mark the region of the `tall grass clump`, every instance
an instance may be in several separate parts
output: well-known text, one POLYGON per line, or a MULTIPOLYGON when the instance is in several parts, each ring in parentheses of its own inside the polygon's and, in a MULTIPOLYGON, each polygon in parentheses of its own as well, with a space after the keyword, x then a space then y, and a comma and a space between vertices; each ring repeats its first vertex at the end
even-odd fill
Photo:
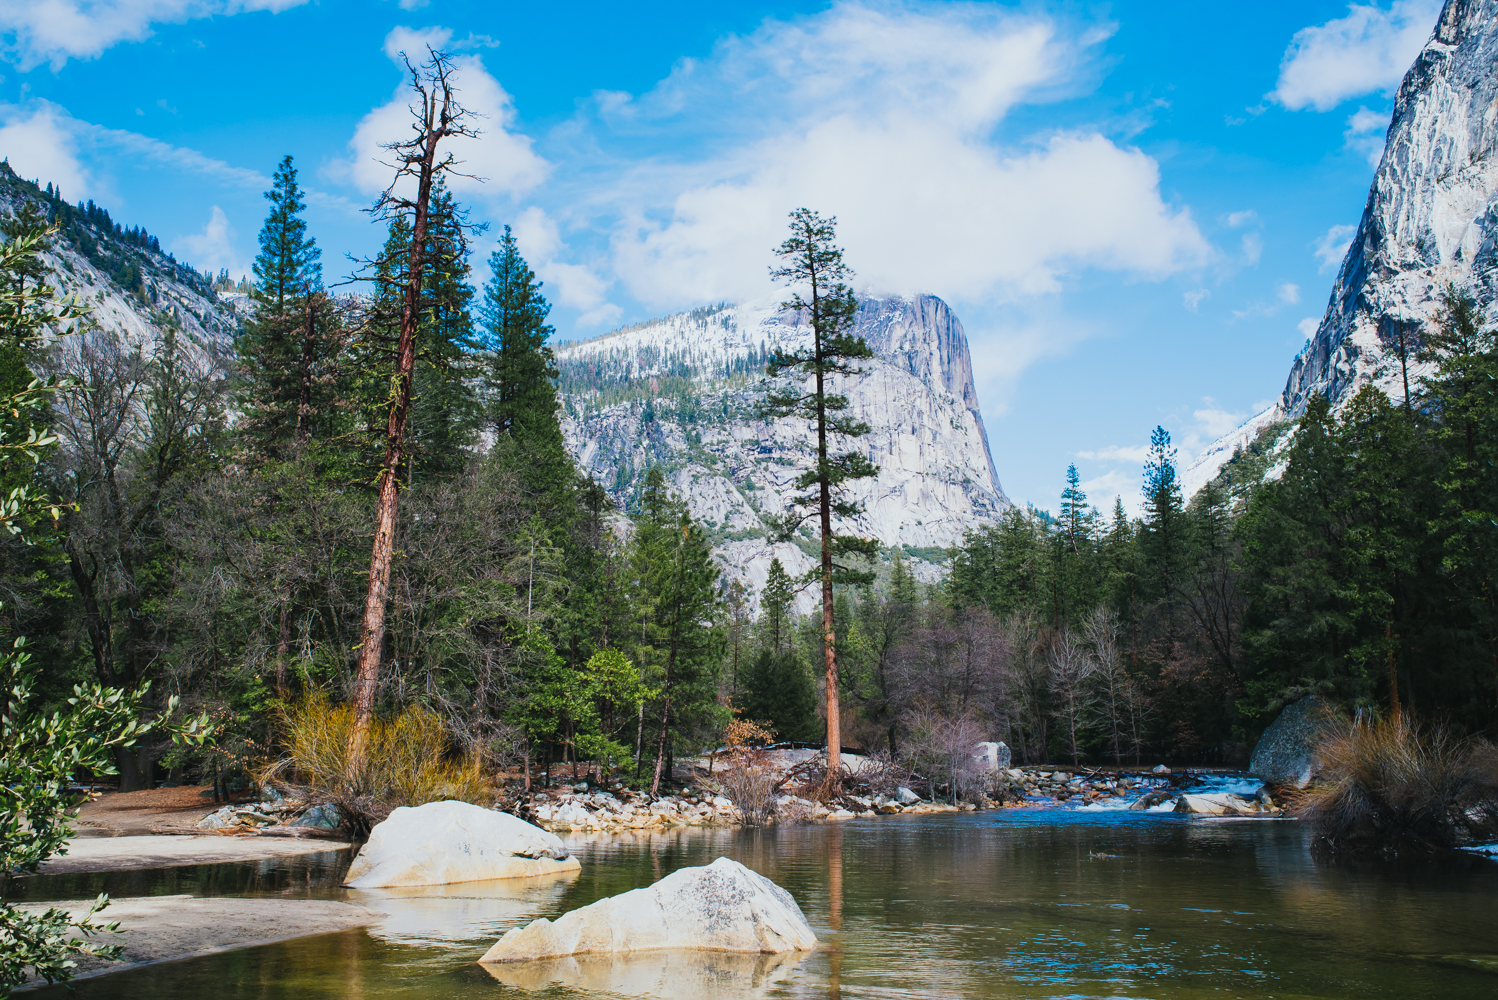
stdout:
POLYGON ((1355 720, 1330 731, 1315 750, 1319 769, 1317 781, 1298 796, 1295 814, 1315 827, 1319 848, 1329 853, 1365 853, 1438 852, 1498 835, 1498 747, 1482 739, 1456 737, 1443 727, 1424 728, 1404 715, 1376 721, 1355 720))
POLYGON ((480 803, 495 796, 476 751, 458 747, 443 719, 430 709, 414 705, 392 718, 372 720, 363 753, 356 759, 351 752, 355 715, 352 706, 331 704, 325 697, 312 697, 283 708, 276 723, 284 755, 261 771, 260 782, 303 786, 312 800, 337 805, 351 834, 362 835, 397 807, 451 799, 480 803))

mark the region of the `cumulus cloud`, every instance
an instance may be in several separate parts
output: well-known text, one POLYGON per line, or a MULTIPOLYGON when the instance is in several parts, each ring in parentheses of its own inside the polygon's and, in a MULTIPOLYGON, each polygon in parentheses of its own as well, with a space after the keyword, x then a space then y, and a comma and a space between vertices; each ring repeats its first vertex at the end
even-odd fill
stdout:
POLYGON ((1294 304, 1300 302, 1300 290, 1298 285, 1288 282, 1282 282, 1276 286, 1276 297, 1281 304, 1294 304))
POLYGON ((523 256, 547 286, 547 295, 562 305, 580 311, 579 326, 595 326, 617 320, 621 314, 620 308, 606 299, 611 282, 600 275, 594 267, 583 264, 570 263, 557 259, 564 245, 557 224, 545 211, 536 206, 530 206, 521 212, 512 226, 514 237, 523 256))
POLYGON ((1299 321, 1297 328, 1308 340, 1313 337, 1319 327, 1320 321, 1320 317, 1306 317, 1299 321))
POLYGON ((103 193, 94 175, 82 164, 79 154, 79 139, 74 120, 62 109, 47 102, 39 102, 28 108, 0 104, 0 155, 5 157, 16 174, 23 178, 37 181, 44 186, 51 183, 61 188, 65 197, 72 201, 99 199, 103 193))
POLYGON ((1210 291, 1204 288, 1193 290, 1184 293, 1183 298, 1185 306, 1189 311, 1196 312, 1201 302, 1210 297, 1210 291))
POLYGON ((1314 254, 1320 265, 1319 270, 1324 273, 1338 267, 1348 252, 1357 227, 1352 225, 1334 225, 1313 243, 1314 254))
POLYGON ((1257 213, 1253 210, 1243 210, 1231 213, 1226 218, 1226 222, 1230 228, 1237 228, 1252 222, 1257 221, 1257 213))
POLYGON ((210 218, 201 233, 182 236, 172 243, 172 251, 201 270, 216 273, 221 269, 227 269, 233 277, 238 278, 248 274, 251 268, 234 246, 235 232, 221 208, 215 204, 211 209, 210 218))
POLYGON ((1016 102, 1044 100, 1076 85, 1099 34, 1067 35, 1053 22, 998 9, 953 5, 876 8, 842 3, 822 14, 791 22, 767 22, 757 33, 723 42, 708 59, 684 62, 660 85, 645 95, 599 94, 595 109, 603 129, 632 137, 673 136, 688 127, 707 128, 701 158, 646 158, 578 211, 612 220, 614 267, 627 290, 641 302, 660 306, 716 298, 741 299, 767 291, 768 250, 783 239, 787 211, 804 204, 838 217, 849 262, 868 285, 895 291, 922 288, 969 299, 994 300, 1052 292, 1069 269, 1091 266, 1154 279, 1204 263, 1212 253, 1188 211, 1168 203, 1160 194, 1157 162, 1094 131, 1044 134, 1017 147, 1000 143, 994 133, 1016 102))
POLYGON ((92 58, 118 43, 145 39, 151 35, 154 23, 177 23, 217 15, 229 15, 255 11, 278 12, 304 4, 308 0, 20 0, 0 5, 0 50, 24 71, 46 62, 58 70, 71 58, 92 58))
MULTIPOLYGON (((546 176, 550 165, 535 152, 530 137, 511 130, 516 116, 511 97, 485 67, 479 55, 462 55, 452 58, 453 81, 459 102, 476 116, 472 123, 482 134, 476 138, 457 137, 446 141, 446 147, 461 164, 447 182, 452 190, 463 197, 490 199, 519 196, 534 189, 546 176)), ((393 175, 390 154, 383 148, 385 144, 411 136, 412 105, 410 87, 401 57, 404 52, 414 66, 426 60, 428 47, 440 50, 450 46, 452 31, 439 27, 417 30, 398 26, 386 36, 384 53, 401 67, 403 75, 390 102, 370 111, 359 123, 349 143, 349 159, 333 165, 330 172, 369 195, 386 189, 393 175)))
POLYGON ((1327 112, 1348 98, 1375 92, 1392 94, 1429 37, 1441 9, 1441 0, 1396 0, 1388 9, 1351 3, 1346 16, 1297 31, 1282 59, 1277 86, 1267 97, 1294 111, 1309 107, 1327 112))

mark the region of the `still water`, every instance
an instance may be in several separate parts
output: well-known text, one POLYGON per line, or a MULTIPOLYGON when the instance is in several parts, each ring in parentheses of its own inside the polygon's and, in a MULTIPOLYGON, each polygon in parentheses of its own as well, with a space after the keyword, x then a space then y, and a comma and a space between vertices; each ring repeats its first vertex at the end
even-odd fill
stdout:
POLYGON ((567 877, 374 892, 338 888, 348 852, 245 864, 28 880, 25 899, 80 898, 94 893, 347 898, 391 914, 385 922, 369 928, 136 969, 31 993, 37 998, 345 998, 568 997, 652 994, 671 997, 1438 998, 1456 1000, 1498 997, 1498 863, 1477 858, 1406 864, 1321 864, 1309 856, 1305 832, 1293 822, 1208 820, 1127 812, 1015 809, 998 812, 856 820, 841 825, 759 830, 687 830, 653 836, 573 838, 584 869, 567 877), (786 961, 656 955, 631 962, 503 969, 497 979, 474 961, 507 927, 566 911, 722 855, 734 858, 770 877, 796 897, 823 944, 815 953, 786 961))

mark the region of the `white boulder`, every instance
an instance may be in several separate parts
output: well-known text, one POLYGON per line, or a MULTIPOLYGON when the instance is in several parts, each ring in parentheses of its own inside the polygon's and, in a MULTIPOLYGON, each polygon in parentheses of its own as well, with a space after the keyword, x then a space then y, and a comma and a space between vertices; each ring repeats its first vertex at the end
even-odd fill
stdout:
POLYGON ((708 866, 680 869, 649 887, 634 890, 573 910, 554 921, 539 919, 522 928, 512 928, 479 960, 484 963, 514 962, 581 954, 623 953, 669 949, 683 949, 746 953, 777 953, 813 949, 817 943, 813 932, 792 896, 765 877, 732 860, 721 857, 708 866))
POLYGON ((510 815, 459 801, 445 801, 395 809, 388 818, 374 827, 368 841, 350 866, 344 885, 362 888, 433 885, 503 878, 528 877, 581 868, 557 836, 510 815))
POLYGON ((1184 794, 1179 797, 1174 812, 1181 813, 1221 816, 1243 815, 1254 811, 1252 804, 1240 797, 1229 793, 1210 793, 1208 794, 1184 794))

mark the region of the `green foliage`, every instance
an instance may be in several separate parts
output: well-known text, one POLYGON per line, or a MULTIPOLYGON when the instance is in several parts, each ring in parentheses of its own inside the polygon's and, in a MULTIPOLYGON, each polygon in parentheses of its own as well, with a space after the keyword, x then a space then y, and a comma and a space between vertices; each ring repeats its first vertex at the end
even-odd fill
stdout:
POLYGON ((802 741, 818 740, 823 735, 817 713, 818 699, 814 682, 795 651, 762 649, 749 663, 744 680, 744 691, 739 708, 744 718, 767 724, 783 739, 802 741))
POLYGON ((772 270, 772 277, 799 287, 781 307, 804 318, 812 333, 811 346, 792 351, 776 348, 765 367, 771 386, 758 410, 762 420, 793 418, 807 421, 816 432, 817 462, 798 477, 793 487, 801 493, 792 499, 791 509, 772 523, 776 539, 788 541, 809 518, 820 520, 824 591, 834 583, 868 583, 873 577, 847 560, 851 557, 873 558, 878 544, 872 540, 832 533, 830 517, 852 518, 862 510, 859 504, 846 498, 847 483, 876 475, 877 469, 860 450, 833 453, 834 439, 847 440, 867 435, 869 426, 848 416, 849 398, 829 390, 828 380, 862 372, 857 362, 874 356, 865 341, 852 333, 858 304, 846 279, 853 276, 835 242, 835 219, 825 219, 806 207, 791 212, 791 234, 776 252, 785 264, 772 270), (800 286, 808 287, 810 298, 802 298, 800 286))

